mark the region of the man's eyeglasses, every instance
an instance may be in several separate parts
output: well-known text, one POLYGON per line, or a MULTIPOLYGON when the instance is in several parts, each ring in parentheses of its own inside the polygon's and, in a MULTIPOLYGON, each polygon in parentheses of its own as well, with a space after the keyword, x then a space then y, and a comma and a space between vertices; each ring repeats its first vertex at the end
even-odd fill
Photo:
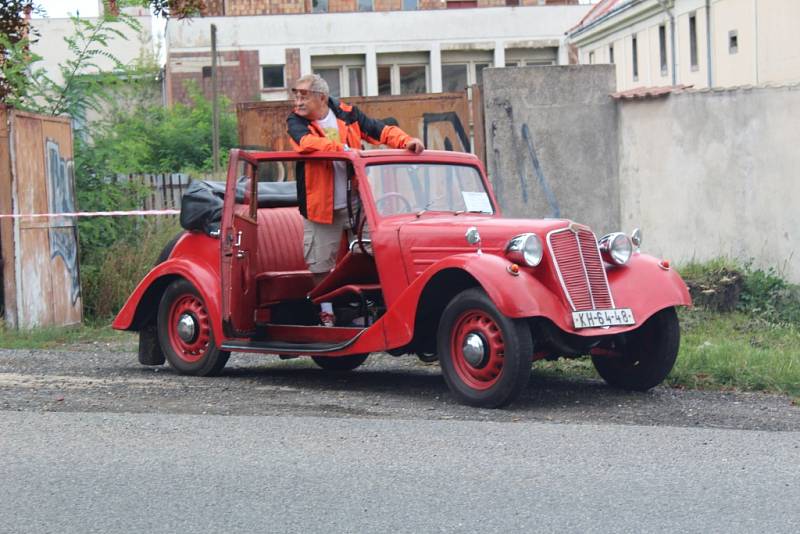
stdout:
POLYGON ((306 101, 310 99, 312 94, 319 95, 323 93, 317 91, 313 91, 305 89, 300 89, 293 88, 291 91, 294 99, 301 101, 306 101))

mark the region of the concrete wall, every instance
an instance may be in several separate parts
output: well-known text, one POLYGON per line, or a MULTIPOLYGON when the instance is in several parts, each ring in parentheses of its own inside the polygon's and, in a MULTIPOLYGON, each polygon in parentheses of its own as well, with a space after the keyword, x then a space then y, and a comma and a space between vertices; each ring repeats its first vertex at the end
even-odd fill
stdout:
POLYGON ((687 92, 656 100, 621 101, 619 111, 620 205, 624 229, 642 226, 645 251, 680 262, 726 256, 744 260, 753 259, 756 266, 780 268, 790 280, 800 283, 800 212, 797 205, 800 198, 800 127, 800 85, 784 87, 705 92, 687 92))
POLYGON ((487 168, 505 216, 538 218, 558 216, 589 224, 597 234, 619 230, 618 162, 617 114, 615 101, 608 95, 615 90, 614 68, 608 65, 590 66, 564 66, 487 69, 484 73, 484 94, 487 168))

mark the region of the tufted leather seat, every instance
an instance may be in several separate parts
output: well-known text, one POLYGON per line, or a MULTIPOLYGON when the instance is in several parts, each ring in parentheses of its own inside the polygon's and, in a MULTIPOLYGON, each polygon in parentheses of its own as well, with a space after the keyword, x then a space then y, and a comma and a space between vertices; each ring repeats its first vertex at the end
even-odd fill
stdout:
POLYGON ((303 299, 313 287, 313 278, 306 265, 303 254, 303 220, 297 207, 289 208, 267 208, 258 210, 258 266, 256 278, 259 305, 263 306, 289 299, 303 299))

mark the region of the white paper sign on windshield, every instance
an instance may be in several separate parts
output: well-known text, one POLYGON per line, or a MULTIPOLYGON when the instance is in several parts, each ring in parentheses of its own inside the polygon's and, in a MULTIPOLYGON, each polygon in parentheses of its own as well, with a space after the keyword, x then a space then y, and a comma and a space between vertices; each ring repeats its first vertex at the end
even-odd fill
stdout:
POLYGON ((492 214, 493 211, 488 194, 484 192, 469 192, 463 191, 462 194, 467 212, 478 212, 492 214))

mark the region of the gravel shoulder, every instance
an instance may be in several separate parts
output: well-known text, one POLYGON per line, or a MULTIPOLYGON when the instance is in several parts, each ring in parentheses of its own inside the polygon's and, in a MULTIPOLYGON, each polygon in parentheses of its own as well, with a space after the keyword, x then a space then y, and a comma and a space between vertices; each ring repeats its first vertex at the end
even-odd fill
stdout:
POLYGON ((326 372, 316 367, 310 359, 280 360, 276 357, 234 353, 221 377, 207 378, 179 376, 170 367, 144 367, 137 363, 134 345, 97 343, 58 350, 0 350, 0 410, 17 411, 248 415, 291 415, 351 418, 412 419, 432 420, 441 419, 505 422, 546 422, 714 428, 778 431, 800 431, 800 409, 788 397, 756 393, 692 391, 659 387, 647 393, 630 393, 611 389, 598 379, 558 378, 537 373, 535 364, 531 382, 518 402, 504 410, 477 409, 456 404, 446 387, 437 364, 424 364, 412 356, 394 357, 384 354, 373 354, 359 370, 341 374, 326 372))

